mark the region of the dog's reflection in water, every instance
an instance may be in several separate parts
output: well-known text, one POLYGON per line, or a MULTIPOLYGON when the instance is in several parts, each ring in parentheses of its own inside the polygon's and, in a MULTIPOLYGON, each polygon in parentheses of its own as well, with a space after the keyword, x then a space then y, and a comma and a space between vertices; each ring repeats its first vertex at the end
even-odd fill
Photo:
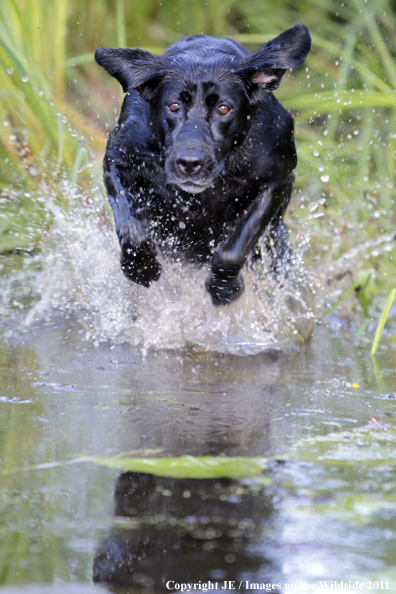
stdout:
POLYGON ((221 590, 230 581, 243 582, 241 589, 245 589, 245 581, 267 583, 273 581, 279 573, 270 557, 271 543, 271 527, 274 517, 270 496, 266 492, 266 488, 259 482, 244 484, 226 479, 207 480, 163 478, 147 474, 126 472, 120 475, 115 486, 115 524, 109 536, 101 545, 94 558, 93 577, 94 582, 107 584, 112 592, 135 592, 140 589, 156 591, 174 591, 174 584, 195 583, 202 591, 203 583, 211 581, 213 589, 221 590))

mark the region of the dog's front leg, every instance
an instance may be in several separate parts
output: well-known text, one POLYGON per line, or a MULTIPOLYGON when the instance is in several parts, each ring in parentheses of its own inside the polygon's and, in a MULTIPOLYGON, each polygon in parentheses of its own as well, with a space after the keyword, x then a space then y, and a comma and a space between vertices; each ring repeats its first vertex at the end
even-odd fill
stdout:
POLYGON ((156 248, 149 235, 147 220, 134 200, 133 193, 124 188, 116 163, 106 158, 104 166, 104 179, 110 203, 113 210, 116 228, 121 248, 121 268, 125 276, 132 281, 147 287, 160 278, 162 265, 156 260, 156 248))
POLYGON ((206 288, 210 294, 214 305, 224 305, 238 298, 242 293, 244 289, 243 279, 240 273, 249 253, 251 252, 260 236, 273 219, 283 213, 289 201, 290 197, 293 178, 290 178, 285 185, 271 185, 260 193, 237 225, 235 230, 222 247, 214 255, 212 260, 211 271, 205 283, 206 288))

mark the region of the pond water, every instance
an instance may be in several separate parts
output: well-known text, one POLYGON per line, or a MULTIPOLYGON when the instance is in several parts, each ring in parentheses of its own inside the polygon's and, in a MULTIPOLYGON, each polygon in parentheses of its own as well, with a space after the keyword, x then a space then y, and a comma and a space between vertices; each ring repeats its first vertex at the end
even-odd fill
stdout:
POLYGON ((344 591, 396 590, 396 429, 396 352, 385 348, 373 359, 366 344, 354 345, 355 331, 339 318, 328 315, 326 324, 315 324, 311 340, 284 348, 279 344, 264 352, 241 356, 187 343, 183 348, 139 348, 129 340, 94 340, 82 316, 62 313, 27 321, 25 316, 3 317, 0 347, 0 583, 4 586, 19 585, 23 592, 89 592, 93 579, 110 592, 174 591, 178 584, 195 582, 199 591, 210 581, 213 589, 248 589, 274 592, 344 591))
POLYGON ((245 293, 229 307, 214 308, 204 288, 206 271, 165 262, 161 279, 148 290, 128 282, 120 272, 117 242, 105 195, 99 190, 93 200, 65 182, 56 191, 71 200, 68 209, 58 207, 56 192, 40 198, 52 223, 37 253, 0 256, 0 586, 21 588, 21 592, 85 592, 101 586, 109 592, 179 592, 183 583, 198 591, 208 589, 296 592, 352 589, 396 591, 396 435, 395 350, 384 340, 375 359, 363 334, 356 344, 356 328, 331 313, 318 323, 317 315, 329 297, 329 266, 312 274, 304 263, 304 251, 309 241, 309 225, 291 225, 293 250, 292 265, 281 278, 272 278, 264 255, 261 263, 244 268, 245 293))

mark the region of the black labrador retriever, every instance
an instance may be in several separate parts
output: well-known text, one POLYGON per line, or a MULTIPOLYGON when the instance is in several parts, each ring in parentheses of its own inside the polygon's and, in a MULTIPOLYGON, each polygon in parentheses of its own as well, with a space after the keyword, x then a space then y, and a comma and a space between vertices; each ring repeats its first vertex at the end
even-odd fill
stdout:
POLYGON ((233 40, 194 35, 176 42, 160 57, 139 49, 97 48, 95 60, 120 82, 126 94, 119 120, 108 141, 104 162, 104 180, 113 211, 121 249, 121 269, 130 280, 148 287, 161 276, 161 265, 156 258, 156 246, 167 256, 176 260, 211 266, 205 285, 215 305, 225 304, 239 297, 245 287, 240 272, 249 254, 256 249, 258 239, 269 225, 274 238, 285 236, 282 218, 291 196, 294 169, 297 163, 292 118, 271 93, 279 85, 284 72, 301 64, 311 48, 311 39, 307 27, 298 24, 267 43, 254 53, 250 53, 233 40))

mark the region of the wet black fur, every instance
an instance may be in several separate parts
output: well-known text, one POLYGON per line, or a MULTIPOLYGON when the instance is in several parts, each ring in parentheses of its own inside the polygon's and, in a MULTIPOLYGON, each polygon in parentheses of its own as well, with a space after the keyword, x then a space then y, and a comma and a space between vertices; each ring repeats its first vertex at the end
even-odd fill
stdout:
POLYGON ((147 287, 161 275, 161 266, 156 258, 157 248, 168 257, 209 266, 210 271, 205 284, 215 305, 224 304, 238 297, 244 290, 240 270, 262 234, 271 222, 271 229, 283 229, 282 217, 290 199, 294 169, 297 161, 293 135, 293 119, 272 94, 285 71, 302 63, 311 47, 309 31, 300 24, 283 33, 252 54, 232 40, 196 35, 175 43, 160 57, 141 50, 100 48, 95 53, 96 61, 121 83, 126 94, 119 121, 109 138, 104 163, 104 180, 113 211, 121 248, 121 268, 128 278, 147 287), (171 111, 170 105, 178 104, 177 112, 171 111), (221 113, 222 105, 229 108, 228 113, 221 113))

